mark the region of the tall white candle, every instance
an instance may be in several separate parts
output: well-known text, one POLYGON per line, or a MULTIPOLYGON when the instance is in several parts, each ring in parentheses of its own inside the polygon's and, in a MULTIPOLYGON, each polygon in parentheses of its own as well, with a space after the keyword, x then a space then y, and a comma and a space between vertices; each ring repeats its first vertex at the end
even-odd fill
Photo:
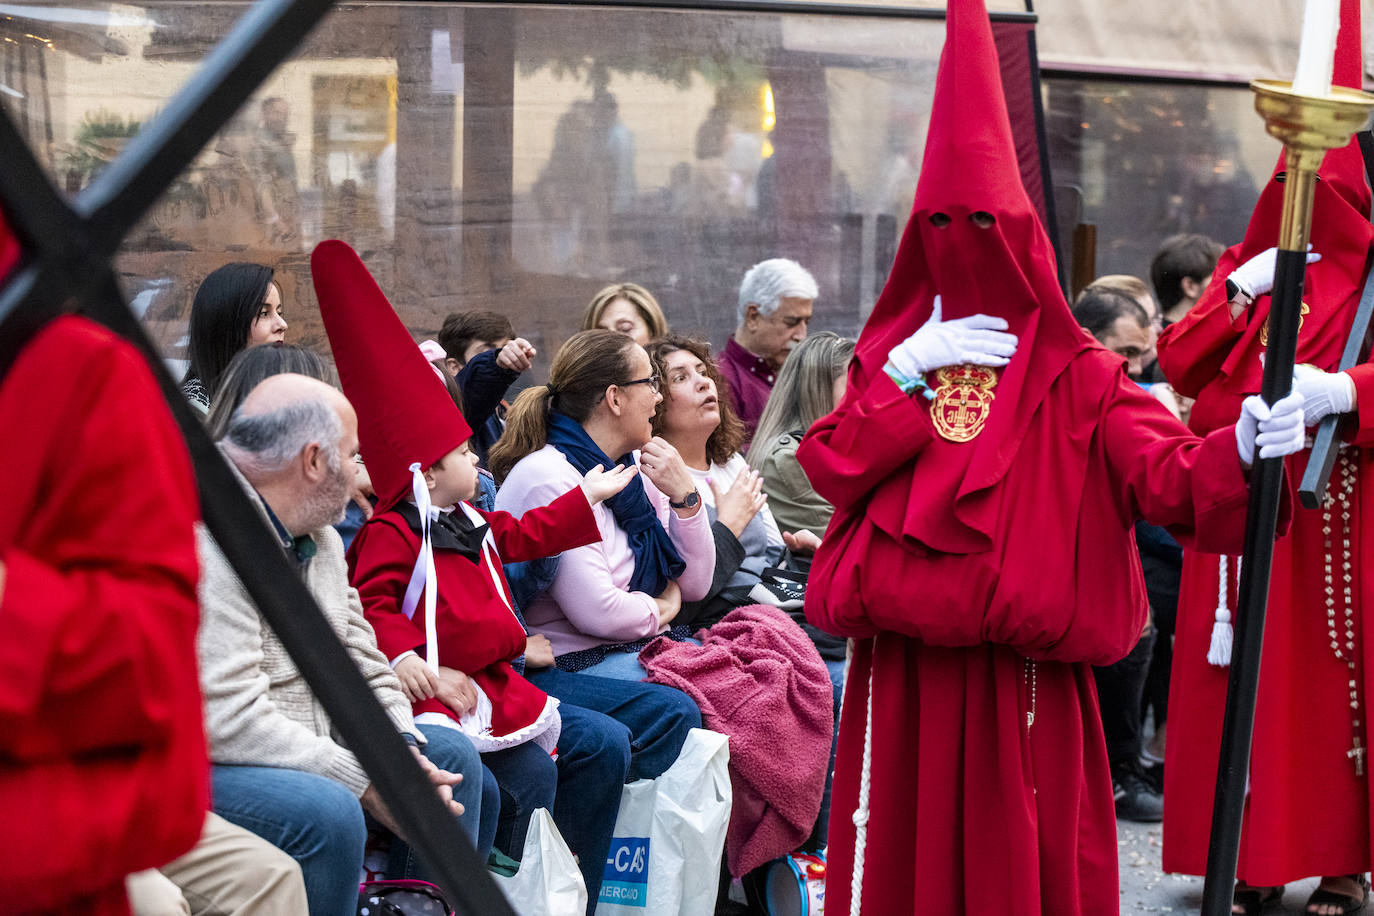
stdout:
POLYGON ((1330 93, 1335 45, 1339 24, 1339 10, 1340 0, 1307 0, 1305 8, 1298 65, 1292 88, 1296 92, 1308 95, 1326 96, 1330 93))

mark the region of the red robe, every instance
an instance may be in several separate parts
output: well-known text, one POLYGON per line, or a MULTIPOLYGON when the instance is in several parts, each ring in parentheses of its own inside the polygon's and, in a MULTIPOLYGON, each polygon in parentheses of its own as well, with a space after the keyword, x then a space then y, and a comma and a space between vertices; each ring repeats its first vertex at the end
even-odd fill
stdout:
MULTIPOLYGON (((456 550, 435 545, 435 566, 438 582, 436 621, 439 663, 464 672, 481 686, 493 704, 492 735, 510 734, 535 722, 547 702, 547 695, 517 673, 509 663, 525 651, 526 632, 511 609, 513 602, 501 563, 534 560, 598 541, 601 537, 592 511, 580 486, 568 492, 547 506, 529 510, 519 519, 505 512, 480 512, 490 526, 490 538, 484 542, 484 562, 479 566, 456 550), (490 570, 499 575, 500 593, 490 570)), ((376 514, 358 533, 348 553, 351 583, 358 589, 368 621, 376 632, 379 647, 389 660, 413 649, 423 658, 425 651, 423 594, 413 618, 408 618, 400 611, 420 547, 420 537, 396 510, 376 514)), ((414 713, 436 712, 457 718, 436 698, 413 705, 414 713)))
MULTIPOLYGON (((1350 874, 1371 870, 1370 759, 1359 777, 1347 752, 1353 747, 1348 666, 1332 653, 1324 591, 1325 552, 1322 511, 1299 510, 1289 534, 1275 543, 1250 770, 1250 791, 1241 838, 1237 877, 1254 885, 1277 885, 1310 876, 1350 874)), ((1218 597, 1219 555, 1187 550, 1184 560, 1172 674, 1167 749, 1163 862, 1166 872, 1205 873, 1222 720, 1229 670, 1205 662, 1218 597)), ((1219 374, 1220 362, 1238 348, 1247 317, 1232 322, 1223 295, 1211 295, 1161 340, 1160 359, 1176 389, 1197 399, 1189 423, 1197 431, 1234 421, 1246 385, 1219 374)), ((1363 611, 1374 606, 1374 580, 1362 574, 1364 519, 1374 517, 1374 365, 1364 364, 1350 371, 1357 391, 1356 478, 1352 509, 1352 604, 1357 625, 1355 674, 1361 705, 1361 745, 1367 747, 1370 702, 1374 695, 1374 620, 1363 611)), ((1332 320, 1323 327, 1308 318, 1300 332, 1299 362, 1317 359, 1310 351, 1325 338, 1340 339, 1340 323, 1332 320)), ((1314 301, 1331 277, 1322 262, 1309 268, 1305 300, 1314 301)), ((1341 589, 1340 516, 1336 516, 1333 540, 1336 588, 1341 589)), ((1301 479, 1310 452, 1288 458, 1289 479, 1301 479)), ((1228 608, 1236 610, 1236 570, 1234 555, 1228 564, 1228 608)), ((1338 638, 1344 643, 1344 604, 1336 603, 1338 638)), ((1328 493, 1339 486, 1335 472, 1328 493)))
POLYGON ((867 554, 841 554, 834 576, 812 577, 807 596, 807 616, 823 629, 855 638, 839 733, 830 834, 827 904, 836 913, 848 913, 866 719, 872 696, 871 783, 863 885, 864 913, 1115 914, 1119 909, 1115 821, 1109 769, 1088 661, 1047 661, 1060 647, 1035 631, 1057 606, 1061 617, 1109 620, 1138 636, 1147 609, 1131 523, 1140 516, 1167 527, 1184 542, 1238 550, 1242 543, 1248 492, 1231 430, 1198 440, 1123 374, 1120 358, 1094 347, 1071 360, 1036 411, 997 492, 998 521, 986 556, 944 553, 882 534, 884 503, 901 499, 902 490, 882 494, 884 480, 906 480, 903 473, 936 438, 925 400, 904 396, 881 372, 868 379, 861 365, 851 370, 850 392, 838 410, 812 428, 797 456, 818 492, 837 507, 828 538, 848 519, 866 518, 875 534, 867 554), (984 617, 984 642, 941 646, 915 636, 912 617, 941 618, 931 608, 947 608, 950 618, 984 617), (984 559, 995 569, 991 583, 970 570, 984 559), (1028 608, 1020 627, 996 609, 1028 608), (1023 652, 1004 643, 1024 641, 1023 652))
POLYGON ((0 475, 6 483, 6 510, 0 514, 0 560, 5 566, 0 602, 0 859, 5 865, 3 896, 5 912, 127 913, 123 882, 126 873, 163 864, 188 850, 198 839, 209 803, 207 759, 196 665, 197 565, 193 527, 199 513, 188 454, 147 366, 131 347, 85 319, 68 317, 55 320, 27 345, 0 384, 0 426, 12 432, 0 454, 0 475))

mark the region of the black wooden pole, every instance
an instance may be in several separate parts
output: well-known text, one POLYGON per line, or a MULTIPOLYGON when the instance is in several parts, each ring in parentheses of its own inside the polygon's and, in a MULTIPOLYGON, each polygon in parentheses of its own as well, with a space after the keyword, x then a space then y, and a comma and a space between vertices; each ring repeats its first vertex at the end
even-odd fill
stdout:
MULTIPOLYGON (((1222 916, 1231 910, 1245 800, 1274 542, 1282 494, 1284 458, 1257 459, 1252 460, 1249 509, 1236 612, 1234 641, 1222 735, 1202 910, 1203 916, 1222 916)), ((1261 391, 1264 400, 1271 405, 1289 394, 1291 387, 1306 263, 1306 228, 1310 219, 1311 191, 1308 187, 1297 250, 1279 249, 1269 315, 1269 345, 1266 355, 1261 391)), ((1315 179, 1315 175, 1295 174, 1290 168, 1288 193, 1303 193, 1292 185, 1315 179)))

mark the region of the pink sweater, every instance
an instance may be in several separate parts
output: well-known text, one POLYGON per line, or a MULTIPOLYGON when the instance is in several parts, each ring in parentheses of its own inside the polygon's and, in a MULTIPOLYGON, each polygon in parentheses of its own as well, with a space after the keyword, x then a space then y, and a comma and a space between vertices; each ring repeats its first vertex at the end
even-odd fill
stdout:
MULTIPOLYGON (((600 503, 592 509, 603 537, 600 542, 563 552, 552 588, 523 610, 530 629, 548 637, 555 656, 604 644, 629 642, 661 632, 653 596, 628 589, 635 562, 625 533, 616 523, 610 509, 600 503)), ((518 516, 529 509, 548 504, 581 482, 581 476, 555 447, 548 445, 518 461, 497 493, 496 508, 518 516)), ((647 478, 640 476, 646 492, 668 534, 685 561, 687 567, 678 581, 684 601, 701 600, 709 590, 715 563, 714 543, 705 506, 689 519, 681 519, 670 509, 668 497, 657 490, 647 478)))

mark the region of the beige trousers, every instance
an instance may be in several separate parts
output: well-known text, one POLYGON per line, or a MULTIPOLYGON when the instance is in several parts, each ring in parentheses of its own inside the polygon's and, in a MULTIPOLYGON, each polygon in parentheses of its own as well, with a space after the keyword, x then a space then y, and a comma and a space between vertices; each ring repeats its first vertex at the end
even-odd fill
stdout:
POLYGON ((202 834, 194 849, 160 869, 129 874, 125 882, 134 916, 303 916, 309 911, 300 867, 289 855, 252 833, 208 812, 202 834))

